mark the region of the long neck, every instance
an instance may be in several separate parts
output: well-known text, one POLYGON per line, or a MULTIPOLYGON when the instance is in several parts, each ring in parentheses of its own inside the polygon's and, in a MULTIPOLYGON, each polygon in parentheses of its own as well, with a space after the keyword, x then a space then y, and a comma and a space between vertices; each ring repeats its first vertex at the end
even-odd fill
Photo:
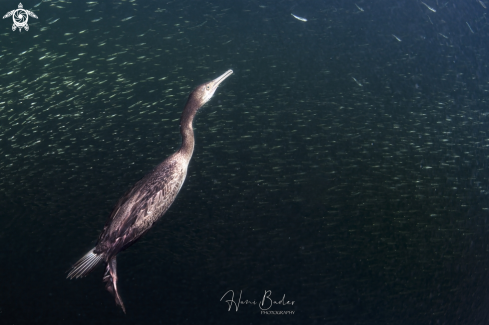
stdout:
POLYGON ((182 138, 182 143, 181 147, 178 151, 189 161, 192 156, 194 148, 194 136, 193 127, 192 123, 197 111, 200 107, 193 101, 189 100, 186 105, 182 113, 180 124, 180 131, 182 138))

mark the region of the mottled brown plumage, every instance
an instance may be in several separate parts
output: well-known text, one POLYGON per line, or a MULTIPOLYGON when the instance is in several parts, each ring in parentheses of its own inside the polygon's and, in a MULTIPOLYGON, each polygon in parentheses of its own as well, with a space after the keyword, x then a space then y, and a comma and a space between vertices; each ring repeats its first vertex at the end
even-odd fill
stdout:
POLYGON ((85 276, 101 262, 105 262, 107 266, 103 279, 106 284, 107 290, 113 294, 116 302, 125 312, 125 308, 117 288, 117 276, 116 257, 119 252, 129 247, 151 228, 156 221, 166 212, 174 201, 182 186, 186 177, 188 165, 194 150, 194 137, 192 123, 196 113, 213 95, 220 83, 234 72, 229 69, 226 73, 211 81, 198 86, 190 95, 183 111, 180 123, 180 130, 182 137, 182 145, 179 150, 161 163, 151 172, 135 184, 133 188, 118 201, 99 238, 96 246, 77 262, 72 267, 67 277, 71 279, 85 276))

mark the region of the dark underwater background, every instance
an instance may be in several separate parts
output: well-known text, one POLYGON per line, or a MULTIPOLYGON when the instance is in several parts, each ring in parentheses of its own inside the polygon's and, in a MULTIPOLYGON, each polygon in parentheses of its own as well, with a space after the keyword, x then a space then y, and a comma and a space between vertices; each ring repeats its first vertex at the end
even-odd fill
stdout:
MULTIPOLYGON (((0 20, 0 324, 486 324, 489 320, 489 127, 489 28, 487 0, 282 1, 278 0, 154 1, 148 0, 86 1, 35 1, 22 3, 39 17, 28 19, 29 31, 12 31, 12 17, 0 20), (228 69, 235 70, 195 119, 196 147, 185 184, 172 207, 146 236, 118 257, 119 286, 127 311, 125 316, 104 287, 102 266, 84 279, 66 280, 67 270, 94 245, 117 199, 145 174, 179 147, 178 121, 189 92, 199 84, 217 77, 228 69), (229 289, 244 300, 260 302, 268 289, 274 300, 294 301, 294 305, 273 305, 265 315, 257 305, 247 304, 228 310, 229 289)), ((16 1, 1 1, 2 15, 19 7, 16 1)))

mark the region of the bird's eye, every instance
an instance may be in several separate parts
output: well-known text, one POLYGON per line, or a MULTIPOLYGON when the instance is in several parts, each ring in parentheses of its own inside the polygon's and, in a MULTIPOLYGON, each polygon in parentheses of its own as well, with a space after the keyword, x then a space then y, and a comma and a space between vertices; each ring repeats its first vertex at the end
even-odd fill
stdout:
POLYGON ((208 86, 206 86, 206 89, 209 90, 211 88, 208 86))

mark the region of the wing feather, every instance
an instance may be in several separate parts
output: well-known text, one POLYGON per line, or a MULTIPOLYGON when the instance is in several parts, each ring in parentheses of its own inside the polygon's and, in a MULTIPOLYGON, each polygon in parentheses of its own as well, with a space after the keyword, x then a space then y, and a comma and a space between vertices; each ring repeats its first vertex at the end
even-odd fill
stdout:
POLYGON ((118 201, 99 238, 99 242, 114 243, 119 237, 120 249, 124 249, 132 244, 151 227, 152 223, 164 212, 168 209, 181 186, 181 179, 175 173, 179 174, 177 164, 174 160, 172 163, 164 165, 163 168, 158 167, 152 172, 148 174, 139 181, 118 201))

